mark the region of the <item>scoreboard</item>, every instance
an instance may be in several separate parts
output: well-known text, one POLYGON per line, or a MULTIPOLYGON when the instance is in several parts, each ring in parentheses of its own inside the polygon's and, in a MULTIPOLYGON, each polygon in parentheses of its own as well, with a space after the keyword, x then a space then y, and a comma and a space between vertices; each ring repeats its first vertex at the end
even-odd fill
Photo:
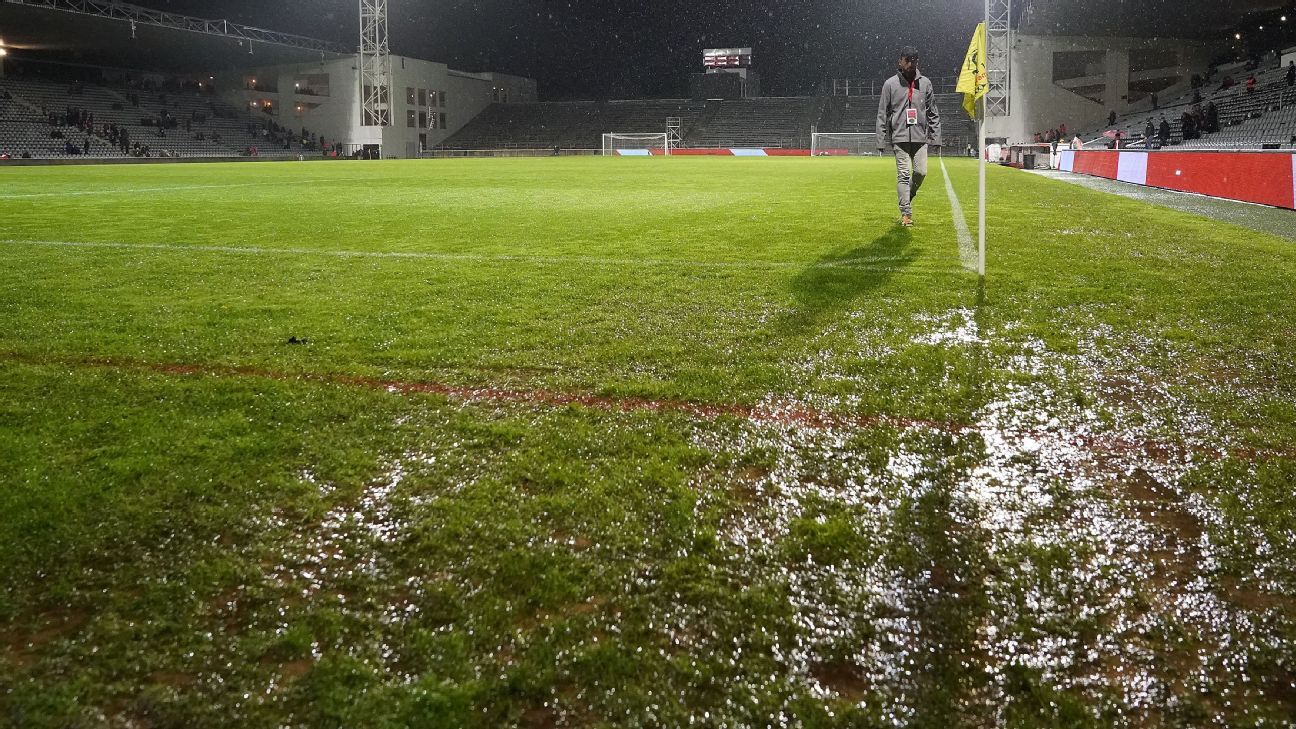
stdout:
POLYGON ((734 69, 751 67, 753 55, 751 47, 746 48, 730 48, 706 49, 703 53, 703 64, 706 69, 734 69))

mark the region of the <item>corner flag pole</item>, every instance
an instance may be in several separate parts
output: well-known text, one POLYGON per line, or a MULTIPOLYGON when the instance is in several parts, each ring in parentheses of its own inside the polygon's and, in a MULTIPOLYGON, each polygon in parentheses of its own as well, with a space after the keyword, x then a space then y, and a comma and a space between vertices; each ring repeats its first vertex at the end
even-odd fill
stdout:
POLYGON ((986 199, 987 195, 986 182, 987 155, 986 134, 986 100, 984 96, 981 100, 982 116, 979 126, 980 148, 979 175, 979 225, 978 229, 979 251, 979 261, 978 270, 980 277, 984 280, 986 273, 986 199))
MULTIPOLYGON (((987 152, 986 143, 987 99, 988 93, 981 97, 981 118, 979 126, 980 159, 979 164, 979 221, 978 232, 979 262, 978 271, 983 283, 986 273, 986 180, 987 152)), ((990 23, 990 0, 985 0, 985 27, 988 31, 990 23)))

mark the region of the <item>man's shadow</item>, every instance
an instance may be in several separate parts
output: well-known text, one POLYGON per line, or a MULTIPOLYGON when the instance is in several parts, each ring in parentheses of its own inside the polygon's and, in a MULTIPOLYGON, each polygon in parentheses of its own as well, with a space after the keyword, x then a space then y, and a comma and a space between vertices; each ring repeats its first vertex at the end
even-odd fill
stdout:
POLYGON ((794 278, 789 285, 793 303, 777 324, 778 332, 785 336, 801 335, 819 328, 889 281, 896 272, 909 266, 920 256, 914 249, 911 231, 897 223, 868 244, 852 246, 848 244, 824 255, 794 278))

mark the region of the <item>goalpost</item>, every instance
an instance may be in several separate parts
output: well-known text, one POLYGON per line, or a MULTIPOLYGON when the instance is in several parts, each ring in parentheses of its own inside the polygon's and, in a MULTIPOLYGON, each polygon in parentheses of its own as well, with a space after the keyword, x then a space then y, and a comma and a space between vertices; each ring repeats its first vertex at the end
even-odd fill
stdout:
POLYGON ((875 156, 879 155, 876 133, 828 133, 812 132, 811 137, 811 156, 875 156))
POLYGON ((602 155, 607 156, 647 156, 652 154, 652 150, 661 150, 664 155, 671 155, 671 145, 668 132, 658 133, 606 133, 602 135, 602 155))

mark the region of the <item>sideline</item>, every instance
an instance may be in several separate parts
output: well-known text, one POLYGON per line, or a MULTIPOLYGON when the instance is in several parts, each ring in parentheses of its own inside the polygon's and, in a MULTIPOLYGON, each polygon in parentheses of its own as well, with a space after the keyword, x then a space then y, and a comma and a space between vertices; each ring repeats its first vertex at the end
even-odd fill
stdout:
POLYGON ((965 269, 974 272, 978 270, 977 260, 978 254, 961 205, 952 185, 943 157, 941 157, 940 163, 946 190, 951 206, 954 226, 958 237, 960 261, 965 269))

